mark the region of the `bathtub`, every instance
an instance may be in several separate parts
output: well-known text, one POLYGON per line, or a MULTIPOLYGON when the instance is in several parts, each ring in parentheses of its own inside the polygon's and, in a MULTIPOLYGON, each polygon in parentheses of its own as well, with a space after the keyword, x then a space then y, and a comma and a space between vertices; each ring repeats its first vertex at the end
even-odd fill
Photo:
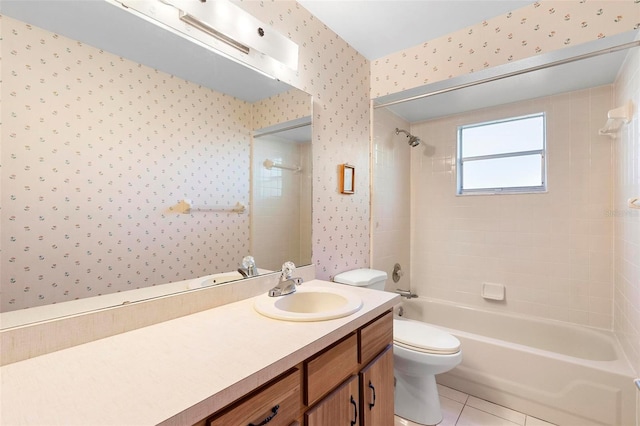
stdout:
POLYGON ((613 334, 608 332, 560 322, 482 310, 421 298, 402 302, 403 317, 428 323, 443 329, 456 336, 462 342, 463 362, 450 372, 436 376, 438 383, 559 425, 635 425, 636 394, 632 370, 613 334))

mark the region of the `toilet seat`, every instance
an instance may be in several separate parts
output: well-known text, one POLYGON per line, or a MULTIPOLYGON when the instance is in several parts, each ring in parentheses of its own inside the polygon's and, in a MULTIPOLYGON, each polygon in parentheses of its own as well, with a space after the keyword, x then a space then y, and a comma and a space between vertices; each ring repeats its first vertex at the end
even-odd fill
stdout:
POLYGON ((421 322, 402 319, 394 319, 393 324, 394 344, 404 348, 425 353, 444 355, 454 354, 460 351, 460 341, 455 337, 439 329, 421 322))

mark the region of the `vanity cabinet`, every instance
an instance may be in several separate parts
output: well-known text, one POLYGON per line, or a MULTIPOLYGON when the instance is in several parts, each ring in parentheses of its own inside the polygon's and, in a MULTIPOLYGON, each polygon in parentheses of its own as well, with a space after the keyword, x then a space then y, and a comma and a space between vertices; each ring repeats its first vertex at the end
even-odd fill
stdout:
POLYGON ((290 426, 299 423, 305 426, 388 426, 394 424, 393 329, 392 311, 387 312, 310 357, 291 370, 246 396, 230 406, 202 421, 196 426, 290 426))

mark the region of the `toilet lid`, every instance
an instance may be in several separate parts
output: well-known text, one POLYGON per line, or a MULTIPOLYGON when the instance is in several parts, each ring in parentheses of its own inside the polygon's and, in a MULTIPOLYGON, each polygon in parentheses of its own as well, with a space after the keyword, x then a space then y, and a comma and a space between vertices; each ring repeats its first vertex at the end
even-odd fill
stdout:
POLYGON ((402 347, 422 352, 441 354, 453 354, 460 351, 460 341, 455 337, 439 329, 417 321, 398 319, 394 319, 393 327, 394 343, 402 347))

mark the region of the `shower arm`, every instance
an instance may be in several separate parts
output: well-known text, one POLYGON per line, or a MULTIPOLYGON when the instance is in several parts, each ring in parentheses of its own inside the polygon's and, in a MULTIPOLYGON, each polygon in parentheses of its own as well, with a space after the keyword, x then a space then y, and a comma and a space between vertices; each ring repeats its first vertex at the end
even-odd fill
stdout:
POLYGON ((412 136, 408 131, 397 128, 396 129, 396 135, 399 135, 400 133, 401 132, 406 134, 406 136, 410 138, 412 136))

